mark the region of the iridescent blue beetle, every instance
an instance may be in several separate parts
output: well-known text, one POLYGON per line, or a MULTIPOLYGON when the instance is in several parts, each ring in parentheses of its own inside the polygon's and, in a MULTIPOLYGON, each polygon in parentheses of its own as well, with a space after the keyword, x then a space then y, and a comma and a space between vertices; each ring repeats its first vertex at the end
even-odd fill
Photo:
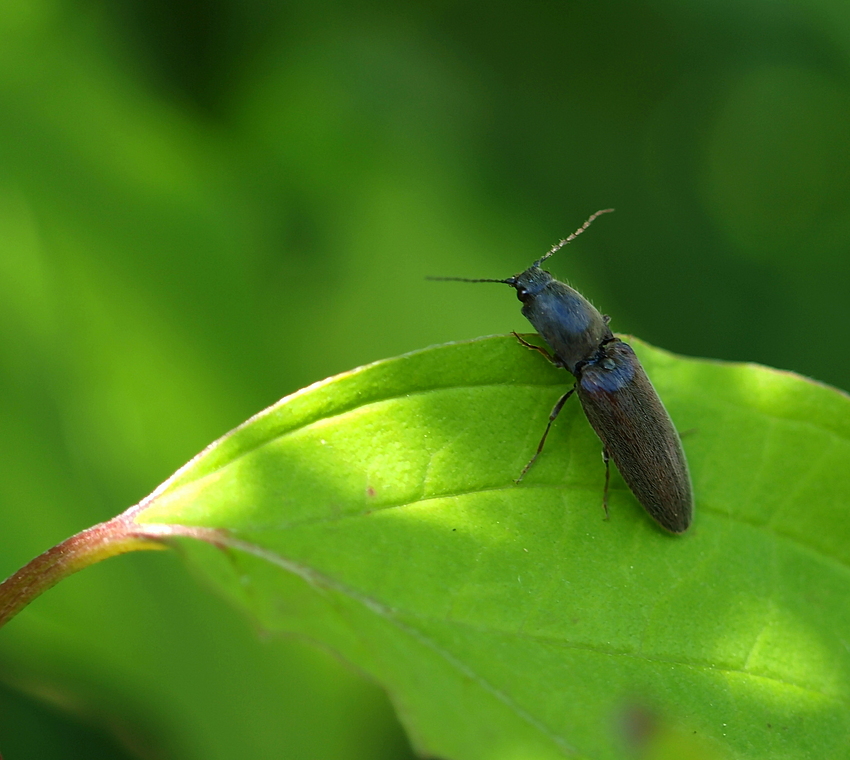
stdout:
POLYGON ((551 353, 516 336, 526 347, 539 351, 557 366, 567 369, 576 379, 575 386, 560 398, 551 412, 547 426, 536 452, 517 479, 521 480, 541 452, 552 424, 569 397, 576 392, 589 422, 603 443, 603 456, 606 466, 604 501, 606 514, 610 455, 628 486, 653 519, 663 528, 675 534, 683 533, 690 525, 693 513, 692 488, 686 460, 679 436, 670 417, 631 347, 611 333, 608 317, 603 315, 579 293, 539 267, 544 261, 587 229, 596 217, 614 209, 604 209, 595 213, 574 233, 557 244, 525 271, 505 280, 450 278, 431 278, 472 282, 497 282, 513 286, 522 305, 522 312, 549 346, 551 353))

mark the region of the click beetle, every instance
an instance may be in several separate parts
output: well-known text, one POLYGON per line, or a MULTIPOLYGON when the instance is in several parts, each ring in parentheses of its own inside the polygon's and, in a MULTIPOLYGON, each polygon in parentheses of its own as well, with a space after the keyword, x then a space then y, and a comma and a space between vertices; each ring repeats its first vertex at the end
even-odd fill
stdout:
POLYGON ((573 234, 559 242, 523 272, 503 280, 444 277, 429 279, 503 283, 515 288, 523 313, 549 347, 549 351, 517 337, 523 345, 543 353, 552 363, 569 371, 576 379, 575 385, 555 404, 536 452, 518 478, 519 482, 540 454, 552 424, 569 397, 576 392, 586 417, 602 442, 606 470, 604 502, 606 514, 609 473, 609 457, 613 459, 627 485, 652 518, 663 528, 674 534, 681 534, 689 527, 693 514, 692 488, 686 459, 676 428, 632 348, 609 329, 610 317, 602 315, 583 295, 539 267, 543 262, 587 229, 598 216, 614 209, 603 209, 595 213, 573 234))

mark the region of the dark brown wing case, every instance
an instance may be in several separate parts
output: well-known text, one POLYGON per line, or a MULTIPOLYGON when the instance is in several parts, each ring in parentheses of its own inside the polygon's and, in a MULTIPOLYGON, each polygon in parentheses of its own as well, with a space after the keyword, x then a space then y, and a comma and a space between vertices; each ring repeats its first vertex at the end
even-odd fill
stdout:
POLYGON ((600 358, 584 366, 579 373, 577 392, 586 415, 629 487, 650 515, 664 528, 673 533, 683 533, 690 524, 693 512, 693 496, 686 460, 679 436, 668 413, 631 347, 618 339, 603 347, 600 358))

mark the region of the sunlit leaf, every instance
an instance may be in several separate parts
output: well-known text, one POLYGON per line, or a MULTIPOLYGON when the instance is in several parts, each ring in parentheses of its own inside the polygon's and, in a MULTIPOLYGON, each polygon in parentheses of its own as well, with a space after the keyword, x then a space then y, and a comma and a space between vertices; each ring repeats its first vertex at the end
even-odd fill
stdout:
POLYGON ((204 451, 130 514, 147 530, 191 534, 209 541, 180 540, 193 566, 245 606, 269 629, 304 635, 337 652, 386 688, 418 748, 444 758, 621 757, 629 743, 621 719, 635 709, 647 710, 729 758, 830 757, 843 753, 850 740, 850 519, 850 399, 837 391, 793 375, 760 367, 683 359, 636 342, 636 349, 684 438, 696 494, 696 521, 684 537, 669 536, 655 526, 616 474, 612 479, 609 521, 603 521, 601 448, 577 404, 567 404, 541 458, 520 486, 512 482, 533 451, 552 406, 571 379, 507 336, 433 348, 376 364, 318 383, 266 410, 204 451))

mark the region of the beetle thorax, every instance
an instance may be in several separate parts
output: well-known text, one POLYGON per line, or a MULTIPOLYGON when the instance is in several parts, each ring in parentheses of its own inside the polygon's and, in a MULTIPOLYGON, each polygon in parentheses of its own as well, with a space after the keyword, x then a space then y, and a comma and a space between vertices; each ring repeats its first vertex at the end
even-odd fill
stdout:
POLYGON ((532 267, 507 281, 517 292, 518 297, 523 303, 522 312, 549 345, 557 360, 575 375, 578 364, 592 360, 605 340, 613 336, 605 319, 596 308, 579 293, 567 285, 554 279, 550 273, 537 267, 532 267))

